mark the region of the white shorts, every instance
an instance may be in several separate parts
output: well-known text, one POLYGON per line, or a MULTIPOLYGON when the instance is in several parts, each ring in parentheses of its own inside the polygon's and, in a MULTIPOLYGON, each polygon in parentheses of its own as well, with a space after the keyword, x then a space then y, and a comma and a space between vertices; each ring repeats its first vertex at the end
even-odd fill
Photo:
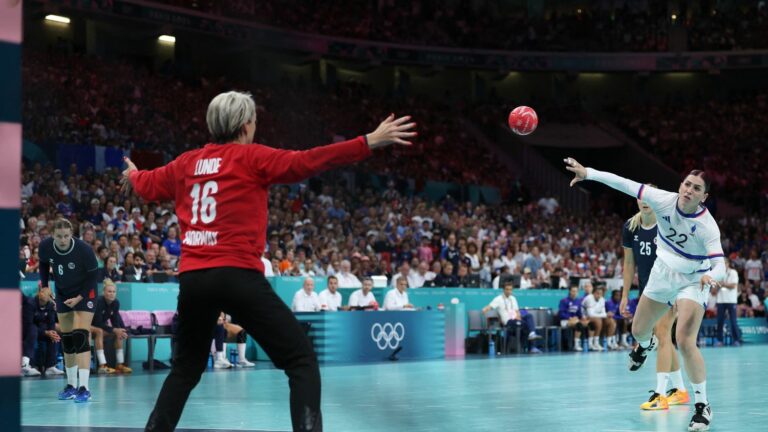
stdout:
POLYGON ((656 259, 652 269, 645 289, 642 294, 653 300, 673 306, 678 299, 688 299, 696 302, 706 309, 709 291, 705 289, 702 289, 700 281, 704 273, 683 274, 671 269, 659 259, 656 259))

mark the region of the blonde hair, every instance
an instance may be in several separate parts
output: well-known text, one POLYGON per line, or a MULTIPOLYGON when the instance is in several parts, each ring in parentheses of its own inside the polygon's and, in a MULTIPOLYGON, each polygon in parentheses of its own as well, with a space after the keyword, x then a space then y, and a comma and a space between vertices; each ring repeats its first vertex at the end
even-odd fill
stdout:
POLYGON ((105 278, 103 282, 103 285, 102 289, 107 286, 112 286, 116 288, 116 283, 109 278, 105 278))
MULTIPOLYGON (((632 232, 636 231, 636 230, 641 224, 642 213, 643 212, 639 211, 635 215, 628 220, 629 224, 629 230, 632 232)), ((649 183, 645 185, 651 187, 657 187, 653 184, 649 183)))

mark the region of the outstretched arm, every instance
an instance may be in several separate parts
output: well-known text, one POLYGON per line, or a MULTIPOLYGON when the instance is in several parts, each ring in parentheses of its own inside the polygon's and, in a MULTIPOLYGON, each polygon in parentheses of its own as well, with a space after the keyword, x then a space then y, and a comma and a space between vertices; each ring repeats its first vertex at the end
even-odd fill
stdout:
POLYGON ((584 167, 574 159, 569 157, 564 160, 567 165, 566 169, 574 173, 575 177, 570 184, 571 186, 583 180, 590 180, 597 181, 629 195, 638 198, 643 186, 642 184, 626 179, 611 173, 599 171, 591 168, 584 167))
POLYGON ((563 161, 567 164, 566 169, 574 173, 575 175, 570 184, 572 186, 577 183, 584 180, 590 180, 602 183, 614 189, 641 200, 645 201, 655 211, 665 204, 666 200, 678 194, 654 188, 619 176, 611 173, 584 167, 574 159, 569 157, 563 161))
POLYGON ((396 144, 410 146, 411 142, 406 140, 418 135, 413 130, 417 123, 409 122, 411 116, 406 116, 396 119, 392 113, 373 132, 349 141, 318 147, 302 151, 288 151, 262 146, 253 146, 251 166, 258 172, 266 184, 285 183, 293 183, 299 181, 321 172, 360 161, 370 156, 372 150, 378 148, 396 144))

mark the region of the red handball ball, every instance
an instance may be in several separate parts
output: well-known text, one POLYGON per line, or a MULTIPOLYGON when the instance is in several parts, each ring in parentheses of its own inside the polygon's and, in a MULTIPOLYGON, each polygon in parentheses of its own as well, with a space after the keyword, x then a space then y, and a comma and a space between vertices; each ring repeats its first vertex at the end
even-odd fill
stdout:
POLYGON ((536 112, 532 108, 525 106, 520 106, 511 111, 508 119, 508 123, 510 128, 515 134, 523 136, 530 134, 536 130, 538 123, 538 118, 536 112))

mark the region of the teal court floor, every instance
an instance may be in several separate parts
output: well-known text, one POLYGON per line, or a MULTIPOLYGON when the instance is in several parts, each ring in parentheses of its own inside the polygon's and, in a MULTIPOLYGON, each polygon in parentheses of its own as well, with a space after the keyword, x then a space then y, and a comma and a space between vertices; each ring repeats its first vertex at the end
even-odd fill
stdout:
MULTIPOLYGON (((645 431, 685 431, 693 409, 692 405, 676 406, 665 412, 642 412, 639 407, 655 384, 655 354, 642 369, 634 374, 627 371, 627 352, 575 353, 531 356, 475 357, 459 360, 388 363, 323 367, 323 416, 326 431, 579 431, 602 432, 645 431)), ((142 430, 167 372, 157 372, 152 374, 138 373, 132 376, 91 377, 92 402, 77 405, 70 401, 58 401, 55 396, 65 383, 64 379, 23 379, 22 384, 22 418, 25 432, 130 432, 142 430)), ((262 367, 253 370, 208 371, 191 395, 179 425, 179 431, 290 431, 287 379, 280 370, 262 367)), ((706 348, 702 350, 708 367, 708 395, 714 411, 712 431, 768 431, 768 366, 768 345, 753 345, 736 348, 706 348)))

